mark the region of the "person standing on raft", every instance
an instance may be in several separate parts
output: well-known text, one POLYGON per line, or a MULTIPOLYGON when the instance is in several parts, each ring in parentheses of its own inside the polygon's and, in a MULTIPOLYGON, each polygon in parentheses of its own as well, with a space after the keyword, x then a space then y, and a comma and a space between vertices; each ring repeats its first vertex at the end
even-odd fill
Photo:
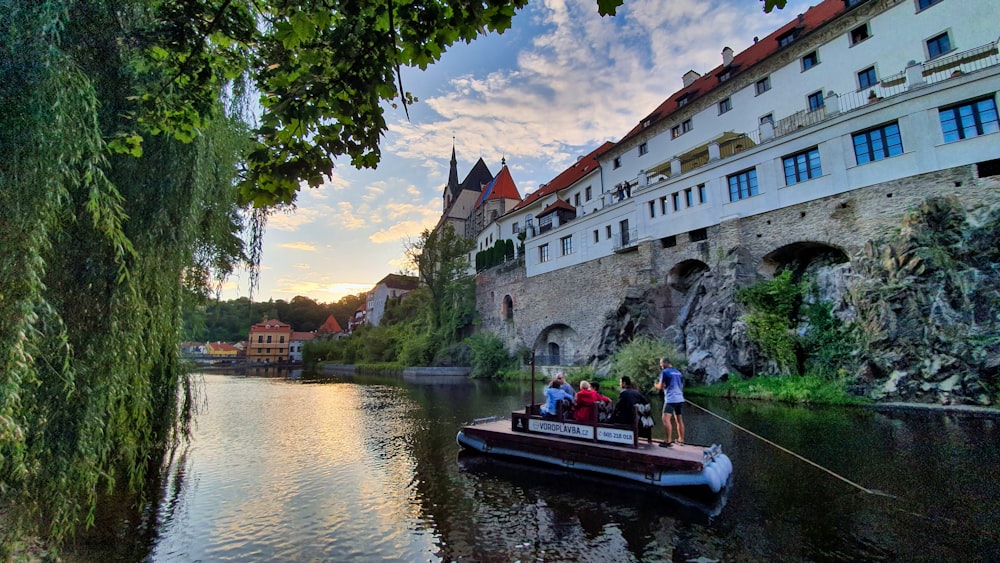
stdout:
POLYGON ((663 448, 672 446, 673 423, 675 418, 677 425, 677 443, 683 444, 685 431, 684 423, 682 417, 682 408, 685 401, 682 389, 682 376, 679 370, 673 367, 668 358, 661 358, 659 362, 662 371, 655 385, 656 389, 665 391, 662 419, 665 430, 665 440, 660 444, 663 448))

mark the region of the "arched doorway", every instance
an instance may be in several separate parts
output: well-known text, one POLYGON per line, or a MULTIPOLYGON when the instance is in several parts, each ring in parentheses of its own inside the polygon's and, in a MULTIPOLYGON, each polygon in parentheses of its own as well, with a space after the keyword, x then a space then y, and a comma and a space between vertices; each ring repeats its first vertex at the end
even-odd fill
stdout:
POLYGON ((554 342, 549 342, 547 348, 547 363, 551 365, 560 365, 561 361, 560 354, 560 348, 558 344, 554 342))

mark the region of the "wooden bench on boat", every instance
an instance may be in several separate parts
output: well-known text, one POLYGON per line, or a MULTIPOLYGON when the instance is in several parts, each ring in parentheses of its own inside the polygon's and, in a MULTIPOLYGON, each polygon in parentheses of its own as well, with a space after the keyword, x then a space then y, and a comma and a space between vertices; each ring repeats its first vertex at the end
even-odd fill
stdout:
MULTIPOLYGON (((523 413, 514 411, 511 415, 512 430, 516 432, 534 432, 548 434, 573 439, 624 445, 637 447, 641 438, 645 438, 648 444, 652 442, 652 426, 645 427, 642 423, 642 418, 650 415, 650 405, 634 405, 632 425, 603 422, 578 421, 567 415, 570 411, 560 408, 556 416, 542 416, 540 404, 526 405, 523 413)), ((597 421, 597 405, 593 405, 593 420, 597 421)))

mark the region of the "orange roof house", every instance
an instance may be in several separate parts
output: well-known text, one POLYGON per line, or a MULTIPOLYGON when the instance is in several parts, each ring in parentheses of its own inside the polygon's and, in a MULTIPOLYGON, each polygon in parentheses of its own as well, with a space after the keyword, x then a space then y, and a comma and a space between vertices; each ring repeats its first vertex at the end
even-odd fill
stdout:
POLYGON ((248 363, 274 363, 283 362, 288 359, 289 352, 288 348, 292 334, 292 329, 290 325, 276 320, 265 320, 252 326, 250 330, 249 346, 247 350, 248 363))
POLYGON ((335 317, 331 314, 321 326, 316 331, 316 335, 319 337, 328 337, 334 335, 339 334, 344 332, 335 317))

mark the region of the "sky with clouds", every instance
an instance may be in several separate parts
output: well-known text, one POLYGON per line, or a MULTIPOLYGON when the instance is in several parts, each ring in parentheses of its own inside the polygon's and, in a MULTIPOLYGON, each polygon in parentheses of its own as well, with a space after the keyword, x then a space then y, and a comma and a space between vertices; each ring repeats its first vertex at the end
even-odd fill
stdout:
MULTIPOLYGON (((785 9, 764 14, 760 0, 626 0, 615 17, 600 17, 595 0, 533 0, 515 16, 511 30, 454 46, 427 70, 403 69, 402 83, 419 101, 409 108, 409 121, 402 108, 386 110, 389 129, 382 142, 382 161, 376 170, 355 170, 346 160, 335 162, 334 176, 318 189, 303 188, 294 211, 272 215, 264 237, 259 286, 253 293, 254 302, 306 296, 320 302, 334 302, 346 295, 367 291, 387 274, 405 271, 404 246, 438 221, 454 141, 461 181, 480 157, 495 175, 505 160, 523 197, 607 140, 616 141, 681 86, 681 76, 690 69, 703 73, 720 65, 722 48, 728 46, 738 53, 807 9, 809 1, 789 0, 785 9)), ((251 296, 247 273, 237 273, 222 286, 221 299, 251 296)))

